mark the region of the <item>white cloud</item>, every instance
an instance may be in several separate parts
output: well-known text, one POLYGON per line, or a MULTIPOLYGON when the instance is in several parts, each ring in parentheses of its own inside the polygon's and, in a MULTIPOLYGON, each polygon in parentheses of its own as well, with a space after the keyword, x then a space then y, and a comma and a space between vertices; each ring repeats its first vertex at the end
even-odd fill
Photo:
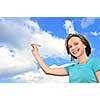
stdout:
POLYGON ((99 36, 100 34, 100 32, 92 32, 90 33, 94 36, 99 36))
POLYGON ((63 58, 67 58, 67 55, 64 44, 65 40, 63 39, 52 36, 51 34, 42 30, 41 29, 37 22, 34 22, 29 19, 31 18, 0 18, 0 44, 1 44, 5 47, 0 48, 1 55, 0 58, 0 64, 2 71, 2 78, 5 72, 7 76, 7 73, 12 74, 21 72, 22 70, 24 71, 28 69, 31 69, 33 66, 36 67, 35 60, 31 52, 31 48, 32 49, 30 45, 32 43, 37 43, 41 45, 41 47, 39 49, 40 53, 42 57, 50 57, 54 58, 59 57, 65 59, 63 58), (15 50, 13 55, 15 56, 13 57, 11 52, 9 51, 11 50, 15 50))
POLYGON ((81 21, 81 26, 83 29, 86 28, 94 23, 96 18, 90 17, 88 18, 83 18, 81 21))
POLYGON ((72 22, 73 21, 67 20, 66 20, 64 25, 67 33, 69 34, 73 34, 77 33, 74 28, 74 26, 72 22))
POLYGON ((42 34, 34 34, 33 39, 34 37, 34 41, 36 38, 36 43, 40 44, 42 46, 38 49, 40 49, 40 52, 42 56, 46 57, 50 56, 48 57, 53 57, 53 58, 57 57, 66 58, 67 56, 67 54, 65 48, 65 40, 63 39, 59 39, 61 38, 54 37, 46 32, 42 32, 42 34))
POLYGON ((13 79, 14 80, 17 82, 36 82, 41 81, 42 77, 43 77, 39 72, 35 73, 32 71, 28 72, 26 72, 26 73, 14 76, 13 79))
POLYGON ((5 47, 1 47, 0 50, 0 77, 3 77, 13 75, 18 74, 22 72, 26 71, 30 69, 32 69, 32 67, 36 67, 37 66, 34 61, 30 60, 32 59, 28 60, 27 61, 27 57, 26 57, 20 53, 16 52, 16 54, 13 54, 15 56, 12 56, 12 52, 11 53, 9 49, 5 47), (33 61, 33 65, 32 63, 33 61))
MULTIPOLYGON (((24 21, 25 20, 20 20, 19 23, 15 21, 15 19, 9 19, 11 20, 3 18, 2 19, 0 24, 1 30, 0 28, 1 33, 0 42, 10 47, 16 48, 17 49, 21 52, 22 51, 27 54, 26 52, 28 51, 29 54, 30 47, 30 43, 32 43, 36 42, 41 44, 42 45, 41 50, 41 51, 44 51, 48 56, 52 55, 59 56, 60 54, 60 58, 62 54, 63 55, 62 57, 66 55, 65 52, 66 52, 64 44, 65 44, 65 40, 60 38, 54 37, 47 32, 43 31, 40 29, 38 24, 28 19, 24 21), (29 25, 32 26, 33 26, 34 30, 33 30, 28 27, 29 25), (23 25, 22 23, 23 21, 23 25), (3 20, 5 21, 2 21, 3 20), (19 24, 20 23, 22 24, 19 24)), ((43 52, 41 53, 45 54, 43 52)), ((15 18, 17 19, 19 18, 15 18)))
MULTIPOLYGON (((41 82, 45 83, 56 82, 61 82, 62 83, 69 82, 69 76, 59 76, 49 75, 45 74, 43 70, 40 68, 39 71, 34 73, 33 71, 27 72, 26 73, 14 76, 13 79, 14 80, 17 82, 37 82, 40 83, 38 82, 42 83, 41 82)), ((64 67, 72 64, 65 64, 61 66, 58 66, 54 64, 55 65, 50 66, 50 68, 63 67, 64 67)))
POLYGON ((27 26, 31 27, 32 28, 33 27, 35 31, 38 30, 40 30, 40 28, 37 22, 34 22, 29 20, 25 22, 27 26))
POLYGON ((0 64, 2 64, 3 68, 7 66, 9 67, 20 66, 26 66, 30 64, 30 60, 29 62, 26 58, 27 57, 23 58, 23 55, 20 55, 16 53, 16 55, 15 53, 13 58, 12 53, 12 51, 11 53, 9 49, 5 47, 1 47, 0 50, 0 64))

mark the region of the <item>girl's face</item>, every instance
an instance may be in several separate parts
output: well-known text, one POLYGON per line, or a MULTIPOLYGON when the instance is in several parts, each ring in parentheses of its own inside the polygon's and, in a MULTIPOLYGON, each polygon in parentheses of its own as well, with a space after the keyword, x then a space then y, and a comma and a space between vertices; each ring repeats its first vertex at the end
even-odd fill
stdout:
POLYGON ((87 53, 85 51, 86 46, 81 42, 80 38, 76 37, 71 37, 68 42, 68 46, 70 54, 73 55, 73 56, 78 58, 79 57, 87 53))

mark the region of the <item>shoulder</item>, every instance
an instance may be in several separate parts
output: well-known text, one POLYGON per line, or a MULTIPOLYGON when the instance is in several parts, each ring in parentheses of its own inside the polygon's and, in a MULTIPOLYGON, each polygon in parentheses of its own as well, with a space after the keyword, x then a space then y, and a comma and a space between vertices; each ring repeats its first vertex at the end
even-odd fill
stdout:
POLYGON ((90 61, 91 64, 93 69, 94 69, 95 72, 99 70, 100 70, 100 59, 98 58, 92 58, 90 61))
POLYGON ((75 65, 76 64, 71 64, 69 65, 64 67, 65 71, 69 74, 70 69, 72 69, 75 65))
POLYGON ((71 68, 75 66, 75 64, 70 64, 70 65, 63 67, 66 69, 67 69, 71 68))
POLYGON ((98 58, 90 58, 90 62, 96 63, 100 63, 100 59, 98 58))

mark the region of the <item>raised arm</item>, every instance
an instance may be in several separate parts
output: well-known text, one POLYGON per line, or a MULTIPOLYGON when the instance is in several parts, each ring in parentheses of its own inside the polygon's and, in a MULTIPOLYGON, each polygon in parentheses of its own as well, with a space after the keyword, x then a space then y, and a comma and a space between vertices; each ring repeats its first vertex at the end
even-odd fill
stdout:
POLYGON ((63 76, 67 75, 67 73, 64 68, 49 68, 49 67, 43 60, 40 55, 39 55, 37 46, 33 44, 32 47, 32 53, 39 64, 40 66, 46 74, 57 75, 59 75, 63 76))

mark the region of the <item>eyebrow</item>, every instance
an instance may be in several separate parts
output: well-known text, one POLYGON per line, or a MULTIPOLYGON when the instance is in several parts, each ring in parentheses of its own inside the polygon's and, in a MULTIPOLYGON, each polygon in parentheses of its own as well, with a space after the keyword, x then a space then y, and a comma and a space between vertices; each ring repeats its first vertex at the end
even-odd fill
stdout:
MULTIPOLYGON (((75 41, 75 42, 72 43, 74 44, 79 43, 79 41, 75 41)), ((68 44, 68 47, 72 45, 68 44)))

